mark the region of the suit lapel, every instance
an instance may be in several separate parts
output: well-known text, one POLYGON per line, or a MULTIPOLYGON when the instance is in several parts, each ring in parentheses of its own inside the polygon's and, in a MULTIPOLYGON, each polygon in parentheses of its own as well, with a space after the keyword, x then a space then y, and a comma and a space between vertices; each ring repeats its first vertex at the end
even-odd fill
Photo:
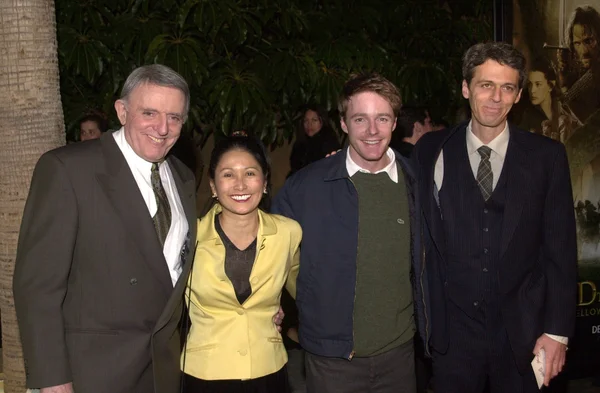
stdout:
POLYGON ((506 176, 507 185, 506 197, 506 201, 503 218, 500 254, 500 259, 503 257, 513 236, 522 212, 524 196, 528 189, 528 181, 526 173, 527 165, 527 154, 526 149, 523 145, 519 133, 522 132, 511 127, 510 132, 510 138, 504 163, 501 176, 506 176))
MULTIPOLYGON (((430 196, 422 199, 424 216, 433 242, 441 255, 444 256, 444 243, 443 226, 441 214, 441 211, 436 200, 438 198, 435 187, 433 174, 428 174, 424 185, 423 195, 427 195, 430 196)), ((435 160, 433 166, 435 166, 435 160)))
POLYGON ((433 242, 441 256, 445 256, 445 242, 442 212, 440 206, 439 197, 439 193, 435 184, 435 169, 436 163, 442 151, 444 146, 450 139, 455 137, 465 141, 466 122, 453 129, 450 133, 437 148, 433 155, 432 161, 422 166, 427 172, 422 173, 424 181, 422 182, 423 191, 422 195, 428 196, 422 199, 424 215, 428 225, 433 242))
POLYGON ((170 274, 150 214, 131 171, 121 151, 115 141, 111 133, 106 133, 101 137, 102 150, 106 164, 106 173, 97 173, 97 180, 115 209, 123 225, 150 269, 161 284, 161 288, 168 297, 173 290, 170 274))

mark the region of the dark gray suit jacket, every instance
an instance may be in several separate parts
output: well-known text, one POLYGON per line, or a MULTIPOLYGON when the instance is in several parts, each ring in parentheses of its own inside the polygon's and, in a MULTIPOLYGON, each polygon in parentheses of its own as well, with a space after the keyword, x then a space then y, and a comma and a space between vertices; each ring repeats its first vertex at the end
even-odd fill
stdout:
POLYGON ((180 376, 179 367, 180 345, 178 327, 183 308, 182 299, 193 256, 196 233, 195 193, 193 174, 177 158, 169 157, 168 161, 189 225, 189 236, 182 248, 183 272, 174 289, 165 259, 148 210, 128 165, 111 133, 106 133, 98 140, 70 145, 47 152, 40 159, 35 169, 20 231, 14 280, 14 297, 26 363, 27 385, 35 388, 59 385, 72 381, 76 393, 125 393, 140 392, 175 393, 179 391, 180 376))

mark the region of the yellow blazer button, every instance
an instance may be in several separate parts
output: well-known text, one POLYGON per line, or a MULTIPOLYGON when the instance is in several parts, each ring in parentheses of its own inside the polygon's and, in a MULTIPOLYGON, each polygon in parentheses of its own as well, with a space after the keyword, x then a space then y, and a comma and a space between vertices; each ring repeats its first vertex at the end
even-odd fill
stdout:
POLYGON ((247 354, 247 350, 243 349, 239 351, 239 353, 241 356, 245 356, 247 354))
POLYGON ((256 284, 258 283, 258 279, 259 278, 256 277, 252 278, 251 282, 252 284, 256 284))
POLYGON ((237 313, 240 315, 244 315, 245 312, 244 309, 240 308, 237 310, 237 313))

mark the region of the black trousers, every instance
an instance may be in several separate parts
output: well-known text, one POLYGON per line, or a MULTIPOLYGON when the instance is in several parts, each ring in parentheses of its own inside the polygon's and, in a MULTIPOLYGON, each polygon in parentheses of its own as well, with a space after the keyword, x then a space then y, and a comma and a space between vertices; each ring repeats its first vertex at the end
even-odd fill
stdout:
POLYGON ((481 315, 474 318, 469 316, 451 302, 448 302, 448 323, 449 347, 446 353, 433 352, 433 383, 436 393, 483 393, 487 384, 490 393, 539 393, 533 372, 530 368, 524 375, 519 373, 499 308, 482 306, 481 315))
POLYGON ((196 378, 187 374, 184 374, 183 392, 188 393, 291 393, 287 372, 287 368, 285 365, 282 369, 272 374, 257 378, 248 380, 204 380, 196 378))
POLYGON ((307 393, 416 393, 414 346, 412 338, 409 342, 382 354, 362 358, 356 357, 349 361, 345 359, 323 357, 306 352, 305 356, 307 393))

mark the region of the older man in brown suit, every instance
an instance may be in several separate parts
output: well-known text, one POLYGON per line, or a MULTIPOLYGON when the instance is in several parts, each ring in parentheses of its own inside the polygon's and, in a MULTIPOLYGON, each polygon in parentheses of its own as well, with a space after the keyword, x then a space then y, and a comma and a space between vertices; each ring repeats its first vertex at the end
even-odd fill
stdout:
POLYGON ((196 235, 196 222, 193 174, 177 159, 167 154, 179 136, 189 108, 189 91, 185 80, 170 68, 160 65, 149 65, 134 70, 125 83, 121 97, 114 105, 123 128, 113 133, 104 133, 100 139, 62 147, 44 154, 35 169, 21 227, 14 280, 15 301, 27 368, 27 386, 44 392, 111 393, 174 393, 179 391, 180 383, 179 359, 180 343, 178 328, 183 309, 182 296, 193 256, 191 252, 196 235))

